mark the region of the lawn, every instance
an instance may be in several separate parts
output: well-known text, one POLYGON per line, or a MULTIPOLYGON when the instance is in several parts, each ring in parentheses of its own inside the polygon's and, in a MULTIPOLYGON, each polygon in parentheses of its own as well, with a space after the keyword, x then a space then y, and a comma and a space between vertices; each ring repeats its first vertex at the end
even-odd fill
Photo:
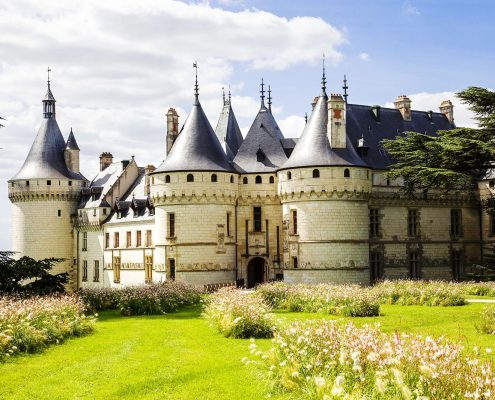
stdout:
MULTIPOLYGON (((154 317, 121 317, 115 312, 101 313, 95 334, 71 340, 62 345, 52 347, 40 354, 17 357, 5 364, 0 364, 0 399, 224 399, 260 399, 266 396, 265 388, 253 368, 244 366, 241 362, 241 358, 248 355, 248 340, 226 339, 209 326, 207 321, 201 318, 199 307, 190 307, 178 313, 154 317)), ((473 324, 485 304, 475 303, 459 307, 382 306, 382 316, 352 319, 358 325, 371 322, 380 322, 383 330, 390 332, 398 330, 437 336, 443 335, 463 343, 470 349, 475 345, 481 348, 483 357, 492 357, 485 352, 486 347, 495 348, 495 337, 477 333, 473 324)), ((286 320, 329 317, 318 314, 276 312, 277 317, 286 320)), ((270 347, 270 340, 256 340, 262 349, 270 347)), ((283 399, 287 397, 276 395, 273 399, 283 399)))

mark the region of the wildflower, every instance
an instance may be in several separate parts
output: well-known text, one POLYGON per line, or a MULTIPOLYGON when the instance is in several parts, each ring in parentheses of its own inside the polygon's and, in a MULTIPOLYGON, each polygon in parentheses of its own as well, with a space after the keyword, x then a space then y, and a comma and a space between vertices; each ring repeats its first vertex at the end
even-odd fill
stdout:
POLYGON ((324 377, 318 376, 314 378, 316 386, 319 387, 324 387, 326 385, 326 381, 324 377))
POLYGON ((486 353, 488 353, 488 354, 492 353, 492 349, 490 348, 486 348, 486 353))

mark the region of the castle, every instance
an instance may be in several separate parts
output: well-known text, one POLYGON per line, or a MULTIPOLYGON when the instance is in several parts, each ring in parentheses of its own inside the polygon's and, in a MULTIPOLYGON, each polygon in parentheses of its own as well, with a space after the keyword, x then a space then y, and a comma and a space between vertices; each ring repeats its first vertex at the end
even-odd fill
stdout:
POLYGON ((470 193, 429 193, 427 198, 406 198, 400 190, 402 181, 385 178, 392 161, 380 145, 383 138, 392 139, 405 130, 430 134, 454 128, 453 105, 448 99, 440 104, 440 112, 411 110, 411 100, 406 96, 398 96, 394 108, 349 104, 346 95, 327 94, 324 71, 321 92, 312 103, 313 110, 299 139, 285 138, 272 114, 270 91, 266 106, 263 83, 260 108, 245 138, 241 134, 229 95, 223 99, 223 108, 214 131, 200 104, 197 81, 192 109, 180 131, 178 113, 172 108, 167 112, 166 157, 160 166, 138 166, 135 159, 115 161, 108 151, 100 155, 100 172, 89 182, 80 172, 78 145, 72 129, 65 141, 56 120, 55 101, 48 80, 48 90, 43 102, 43 120, 27 158, 19 171, 8 183, 9 198, 13 206, 13 251, 39 259, 50 257, 64 258, 54 272, 68 271, 75 287, 130 285, 174 279, 196 284, 212 284, 236 281, 249 287, 275 278, 291 282, 369 283, 384 278, 462 279, 469 265, 480 261, 483 247, 495 234, 495 221, 479 207, 479 200, 493 189, 493 181, 483 181, 470 193))

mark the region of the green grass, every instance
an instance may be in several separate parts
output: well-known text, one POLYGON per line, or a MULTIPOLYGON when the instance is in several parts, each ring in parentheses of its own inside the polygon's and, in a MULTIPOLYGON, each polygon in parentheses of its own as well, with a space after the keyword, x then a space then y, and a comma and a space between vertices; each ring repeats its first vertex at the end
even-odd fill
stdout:
MULTIPOLYGON (((266 396, 265 388, 253 368, 244 366, 239 360, 248 354, 249 340, 227 339, 218 333, 201 317, 199 307, 191 307, 178 313, 153 317, 120 317, 116 312, 105 312, 100 315, 95 334, 71 340, 62 345, 52 347, 40 354, 17 357, 5 364, 0 364, 0 399, 34 399, 38 400, 77 399, 261 399, 266 396)), ((382 306, 382 317, 352 318, 356 325, 378 322, 386 332, 404 331, 436 336, 442 335, 462 343, 470 350, 475 344, 481 348, 483 357, 492 357, 484 352, 486 347, 495 348, 495 336, 477 333, 473 325, 485 304, 476 303, 460 307, 382 306)), ((286 321, 308 318, 336 318, 326 315, 302 313, 291 313, 280 311, 275 314, 286 321)), ((258 345, 263 349, 270 347, 270 340, 257 340, 258 345)), ((273 399, 286 399, 283 395, 273 399)))

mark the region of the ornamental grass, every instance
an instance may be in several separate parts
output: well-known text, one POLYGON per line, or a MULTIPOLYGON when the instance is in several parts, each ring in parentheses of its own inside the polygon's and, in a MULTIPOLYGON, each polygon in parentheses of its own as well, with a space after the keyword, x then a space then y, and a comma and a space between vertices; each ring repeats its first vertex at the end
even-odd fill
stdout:
POLYGON ((65 296, 50 296, 23 298, 0 297, 0 361, 18 353, 31 353, 38 352, 50 345, 61 343, 67 338, 85 335, 93 331, 95 318, 84 315, 84 304, 75 296, 63 295, 65 296))
POLYGON ((273 336, 274 326, 274 320, 271 312, 271 308, 260 296, 255 293, 248 293, 232 288, 224 288, 210 295, 207 299, 203 315, 226 337, 241 338, 268 338, 273 336))
POLYGON ((357 329, 351 322, 343 324, 333 320, 308 320, 303 322, 297 321, 276 331, 272 347, 267 351, 260 351, 254 342, 250 345, 251 357, 242 359, 247 364, 253 363, 258 366, 273 392, 289 392, 297 399, 448 399, 495 399, 495 381, 492 363, 463 355, 462 347, 444 340, 408 334, 384 334, 376 327, 367 326, 357 329))

